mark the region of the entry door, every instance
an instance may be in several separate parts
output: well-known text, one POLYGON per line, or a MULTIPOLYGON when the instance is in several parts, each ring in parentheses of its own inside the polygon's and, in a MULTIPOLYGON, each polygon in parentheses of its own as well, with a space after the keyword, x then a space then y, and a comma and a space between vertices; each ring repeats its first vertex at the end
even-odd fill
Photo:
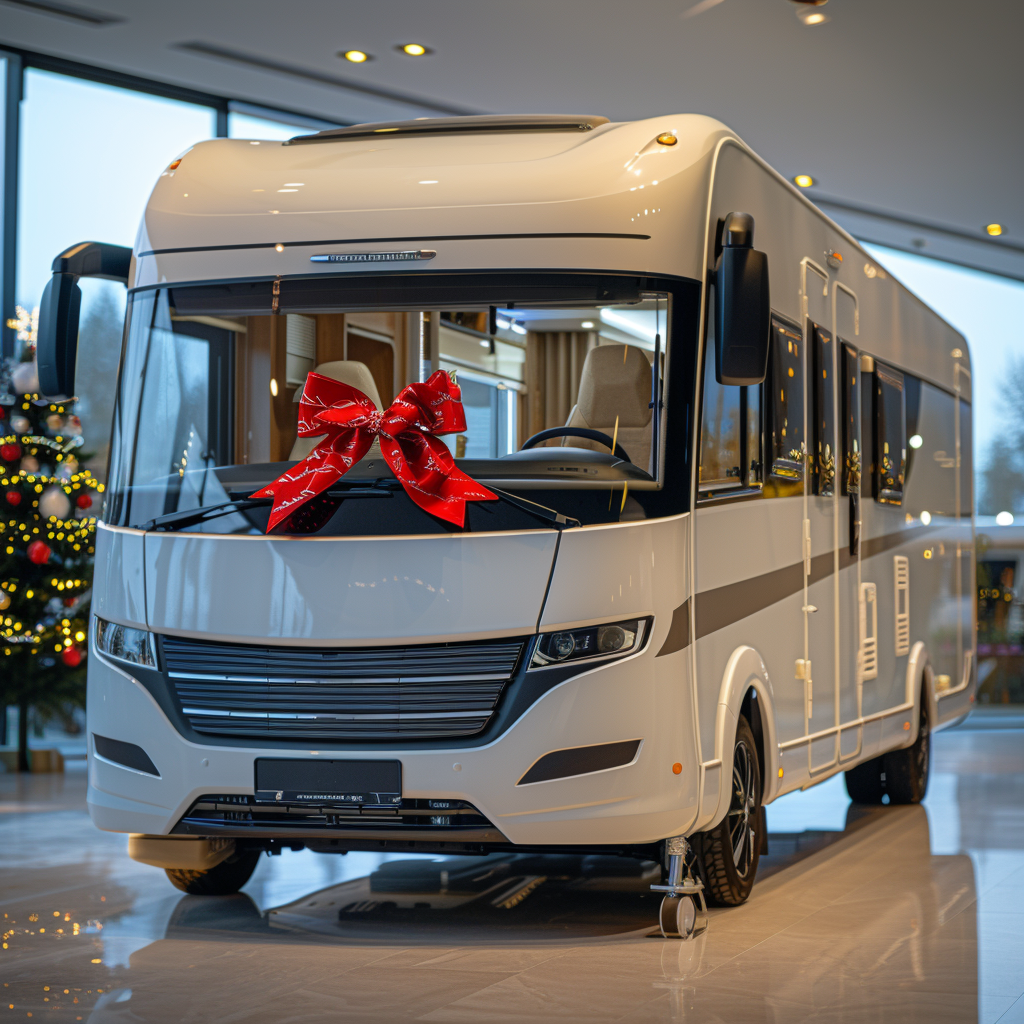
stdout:
POLYGON ((806 406, 809 471, 805 477, 805 516, 803 524, 805 595, 803 608, 805 635, 805 696, 808 735, 822 735, 809 743, 809 769, 812 774, 831 768, 838 756, 838 699, 839 695, 837 655, 838 607, 838 479, 837 366, 836 345, 832 327, 832 303, 827 272, 811 260, 803 260, 804 349, 807 375, 806 406))
POLYGON ((877 595, 871 587, 862 588, 860 569, 861 485, 862 455, 860 366, 856 340, 859 334, 857 299, 853 292, 838 282, 833 282, 834 332, 838 365, 837 383, 839 394, 839 449, 837 454, 839 539, 838 544, 838 620, 840 759, 853 759, 861 754, 864 728, 858 724, 862 714, 862 693, 865 680, 871 676, 871 639, 876 631, 877 595))

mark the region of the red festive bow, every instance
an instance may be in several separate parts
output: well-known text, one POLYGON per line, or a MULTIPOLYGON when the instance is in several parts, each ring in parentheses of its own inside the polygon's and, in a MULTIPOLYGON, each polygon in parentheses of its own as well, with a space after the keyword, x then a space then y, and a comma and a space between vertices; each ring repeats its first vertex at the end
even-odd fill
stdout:
POLYGON ((299 407, 298 434, 301 438, 327 434, 306 458, 251 497, 273 497, 274 502, 267 527, 267 533, 299 506, 325 491, 368 452, 375 438, 379 437, 382 456, 414 502, 427 512, 463 527, 466 501, 497 500, 497 496, 457 469, 448 447, 434 435, 466 431, 466 421, 459 388, 444 371, 436 371, 426 382, 407 385, 384 413, 378 412, 373 402, 357 388, 313 372, 308 375, 299 407))

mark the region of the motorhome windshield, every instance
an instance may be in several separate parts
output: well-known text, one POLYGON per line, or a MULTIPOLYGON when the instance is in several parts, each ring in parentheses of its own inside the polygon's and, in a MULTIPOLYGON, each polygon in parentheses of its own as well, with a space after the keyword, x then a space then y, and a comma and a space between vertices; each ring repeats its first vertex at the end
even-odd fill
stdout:
MULTIPOLYGON (((464 473, 584 521, 617 519, 636 509, 635 495, 661 487, 673 292, 634 278, 582 279, 556 287, 549 276, 540 284, 497 287, 472 279, 411 290, 408 277, 393 283, 379 279, 354 289, 349 278, 333 290, 321 279, 161 289, 137 292, 130 302, 118 397, 106 520, 123 525, 235 534, 264 532, 270 503, 245 500, 309 453, 319 440, 297 436, 298 405, 308 374, 312 371, 357 388, 384 411, 405 385, 443 369, 457 378, 466 412, 466 431, 443 437, 464 473)), ((376 444, 307 515, 274 530, 284 534, 410 533, 445 529, 403 497, 376 444)), ((545 520, 504 504, 502 508, 474 506, 467 521, 468 529, 543 527, 545 520)))

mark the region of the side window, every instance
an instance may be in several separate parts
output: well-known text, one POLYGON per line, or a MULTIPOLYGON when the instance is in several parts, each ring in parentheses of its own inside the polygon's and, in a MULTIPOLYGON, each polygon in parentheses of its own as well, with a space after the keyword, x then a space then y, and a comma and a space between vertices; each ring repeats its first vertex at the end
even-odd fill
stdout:
POLYGON ((875 441, 874 462, 874 496, 877 502, 899 506, 902 502, 906 457, 904 379, 900 372, 876 362, 874 376, 874 399, 875 441))
POLYGON ((842 427, 841 433, 842 455, 842 476, 841 491, 843 495, 860 493, 862 464, 861 428, 861 408, 859 368, 859 361, 856 349, 840 340, 841 376, 841 405, 842 427))
POLYGON ((812 394, 814 411, 812 461, 814 493, 823 496, 832 496, 835 492, 836 461, 835 454, 835 406, 833 372, 833 341, 831 333, 812 323, 808 334, 812 338, 813 356, 813 379, 812 394))
POLYGON ((761 479, 761 386, 729 386, 719 384, 716 379, 713 329, 709 323, 703 380, 700 446, 699 487, 705 494, 726 489, 758 486, 761 479))
POLYGON ((771 493, 780 494, 797 493, 803 489, 786 488, 785 483, 802 481, 805 454, 804 435, 804 376, 800 350, 803 343, 799 332, 773 319, 767 390, 769 396, 766 412, 766 475, 769 479, 771 493))

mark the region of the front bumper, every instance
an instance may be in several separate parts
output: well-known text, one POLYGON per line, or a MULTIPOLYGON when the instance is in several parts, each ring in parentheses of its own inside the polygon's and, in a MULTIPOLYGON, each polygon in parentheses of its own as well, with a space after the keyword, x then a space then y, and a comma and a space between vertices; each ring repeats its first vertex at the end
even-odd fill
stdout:
MULTIPOLYGON (((681 656, 656 658, 650 645, 635 656, 601 665, 564 681, 539 698, 496 738, 479 746, 421 749, 345 744, 323 748, 211 744, 194 742, 181 735, 150 693, 126 671, 96 656, 89 659, 88 732, 143 746, 159 772, 159 777, 126 768, 97 756, 90 741, 88 806, 95 825, 106 830, 161 835, 173 833, 198 799, 211 794, 254 794, 254 760, 260 756, 337 757, 340 753, 402 760, 405 799, 466 801, 512 844, 561 846, 643 844, 686 831, 697 815, 699 768, 692 746, 692 707, 681 656), (633 762, 621 767, 525 785, 517 784, 532 764, 550 751, 632 739, 643 741, 633 762), (681 774, 672 773, 673 763, 684 765, 681 774)), ((301 827, 292 837, 301 841, 301 827)))

